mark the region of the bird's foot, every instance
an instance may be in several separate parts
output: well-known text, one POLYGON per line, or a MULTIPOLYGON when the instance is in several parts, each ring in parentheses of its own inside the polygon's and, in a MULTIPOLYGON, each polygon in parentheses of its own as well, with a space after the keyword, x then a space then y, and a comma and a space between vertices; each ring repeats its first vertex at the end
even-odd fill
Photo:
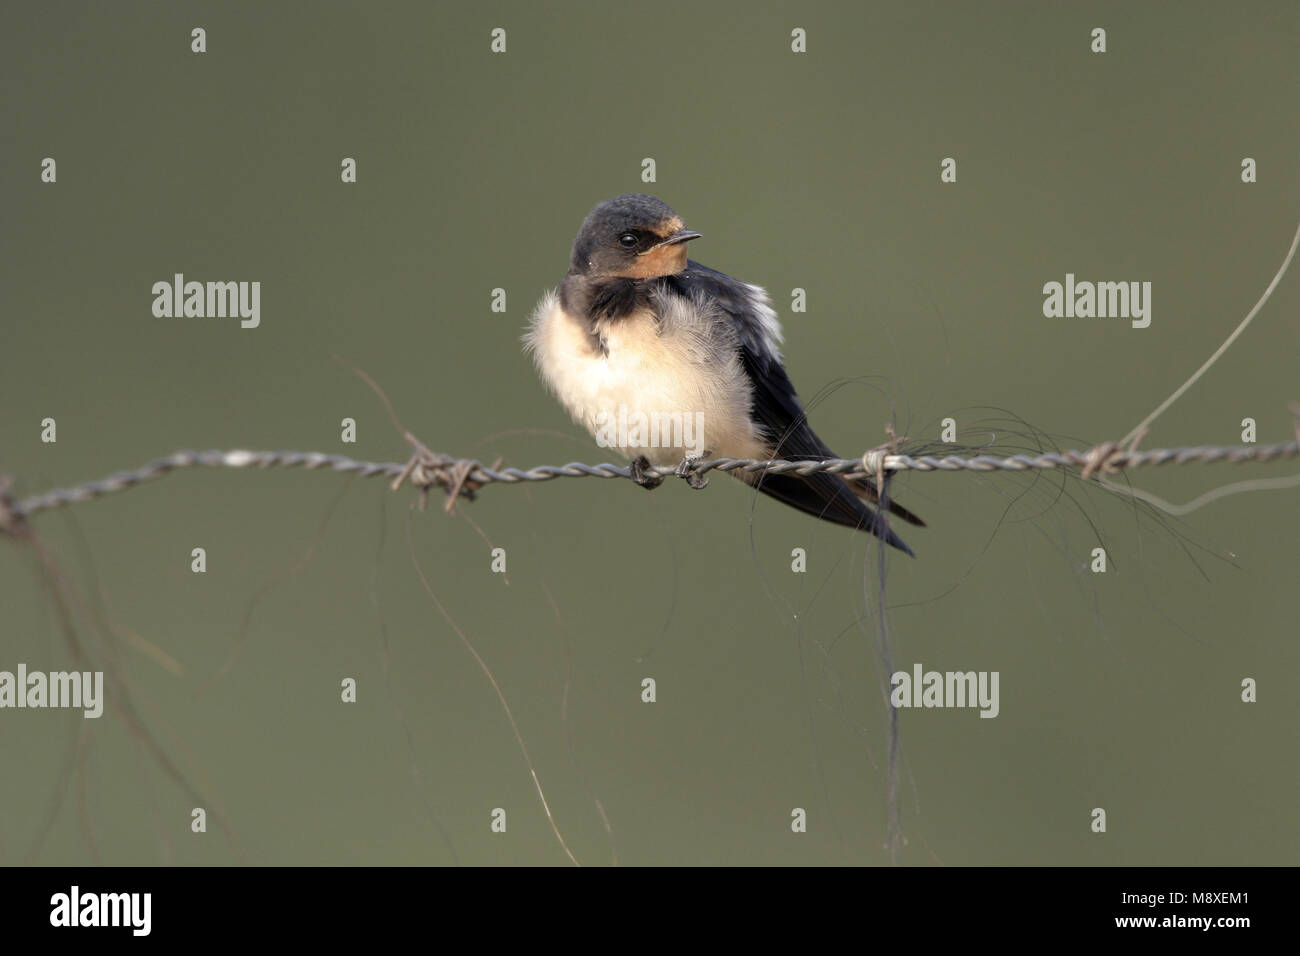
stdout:
POLYGON ((694 470, 699 461, 706 460, 712 456, 712 452, 706 451, 696 458, 685 457, 675 468, 675 474, 679 477, 684 478, 692 489, 701 489, 707 486, 708 479, 694 470))
POLYGON ((649 490, 655 489, 662 483, 663 478, 646 473, 652 467, 648 459, 643 455, 632 459, 629 465, 630 477, 640 486, 649 490))

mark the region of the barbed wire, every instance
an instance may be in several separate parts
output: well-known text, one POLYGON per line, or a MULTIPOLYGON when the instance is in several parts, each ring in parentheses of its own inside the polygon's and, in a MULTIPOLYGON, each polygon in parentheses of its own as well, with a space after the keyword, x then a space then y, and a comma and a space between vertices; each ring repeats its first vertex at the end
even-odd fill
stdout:
MULTIPOLYGON (((67 488, 55 489, 17 501, 9 494, 8 483, 0 484, 0 531, 10 529, 32 514, 114 494, 181 469, 197 467, 246 469, 299 468, 352 474, 363 478, 390 477, 395 491, 407 479, 424 495, 436 485, 447 495, 447 511, 461 497, 473 500, 478 489, 492 483, 540 482, 569 477, 634 478, 629 467, 607 463, 592 465, 577 462, 520 469, 430 452, 417 444, 416 454, 406 463, 361 461, 343 455, 301 451, 183 450, 154 460, 141 467, 67 488)), ((1036 469, 1080 469, 1083 477, 1137 468, 1172 464, 1265 462, 1300 456, 1300 440, 1270 444, 1222 446, 1196 446, 1147 450, 1125 449, 1112 442, 1086 449, 1004 456, 912 455, 881 448, 869 450, 861 458, 807 461, 718 458, 697 461, 681 469, 645 468, 642 475, 654 478, 704 476, 713 471, 807 476, 821 471, 853 478, 873 478, 891 472, 965 472, 1024 471, 1036 469)))

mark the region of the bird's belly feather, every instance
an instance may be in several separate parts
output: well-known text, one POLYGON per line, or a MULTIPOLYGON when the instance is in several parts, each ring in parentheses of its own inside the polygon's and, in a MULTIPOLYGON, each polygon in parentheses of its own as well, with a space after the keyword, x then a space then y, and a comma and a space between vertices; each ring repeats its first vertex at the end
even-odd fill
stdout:
POLYGON ((750 421, 750 387, 733 346, 704 327, 674 315, 658 321, 649 311, 612 321, 601 330, 606 353, 596 350, 582 325, 565 315, 557 302, 542 302, 528 337, 543 377, 572 416, 602 443, 629 457, 645 456, 652 464, 666 466, 708 452, 713 456, 766 458, 765 444, 750 421))

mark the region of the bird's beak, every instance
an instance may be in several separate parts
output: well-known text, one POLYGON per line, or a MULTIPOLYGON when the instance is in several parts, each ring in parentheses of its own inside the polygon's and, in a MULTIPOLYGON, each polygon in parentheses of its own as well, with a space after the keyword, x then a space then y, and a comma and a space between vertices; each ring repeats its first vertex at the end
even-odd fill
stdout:
POLYGON ((683 228, 674 233, 648 249, 642 255, 646 254, 654 250, 662 247, 680 244, 701 237, 700 233, 683 228))

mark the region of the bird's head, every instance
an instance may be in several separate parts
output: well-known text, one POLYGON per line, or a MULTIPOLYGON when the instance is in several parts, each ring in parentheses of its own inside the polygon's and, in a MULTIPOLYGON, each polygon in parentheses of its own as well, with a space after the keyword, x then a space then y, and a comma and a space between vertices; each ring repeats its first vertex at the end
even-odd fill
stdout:
POLYGON ((575 240, 571 262, 572 270, 585 275, 648 278, 674 274, 683 271, 687 264, 687 241, 700 237, 699 233, 686 229, 682 220, 668 205, 655 197, 643 194, 626 194, 597 204, 587 216, 575 240))

